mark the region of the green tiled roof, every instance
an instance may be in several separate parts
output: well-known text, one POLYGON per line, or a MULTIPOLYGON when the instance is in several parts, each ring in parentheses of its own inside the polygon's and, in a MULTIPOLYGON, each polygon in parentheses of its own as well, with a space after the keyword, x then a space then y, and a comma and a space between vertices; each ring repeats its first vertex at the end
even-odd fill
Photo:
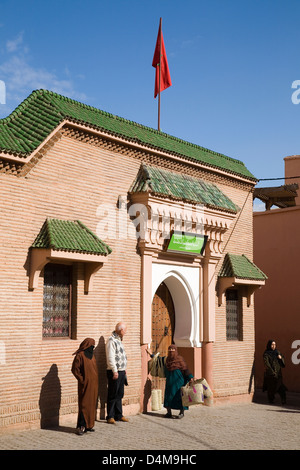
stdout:
POLYGON ((252 262, 244 255, 239 255, 226 253, 222 267, 219 274, 219 277, 233 277, 241 279, 254 280, 266 280, 267 276, 252 262))
POLYGON ((172 136, 162 132, 133 122, 57 94, 46 90, 35 90, 7 117, 0 121, 0 150, 26 157, 41 144, 52 131, 64 120, 70 120, 76 123, 83 123, 96 129, 101 130, 135 143, 147 146, 155 150, 159 150, 194 161, 200 162, 211 167, 220 169, 231 174, 242 176, 252 181, 257 181, 241 161, 207 149, 172 136))
POLYGON ((181 173, 177 173, 148 165, 142 164, 136 178, 129 191, 130 193, 147 192, 163 197, 169 197, 172 199, 176 199, 198 204, 202 204, 210 208, 225 210, 233 213, 237 213, 239 209, 215 184, 209 183, 197 178, 181 173))
POLYGON ((90 254, 103 255, 105 256, 111 253, 111 248, 101 240, 79 220, 75 221, 70 221, 55 219, 46 219, 39 233, 31 247, 34 248, 51 248, 58 251, 76 252, 90 254))

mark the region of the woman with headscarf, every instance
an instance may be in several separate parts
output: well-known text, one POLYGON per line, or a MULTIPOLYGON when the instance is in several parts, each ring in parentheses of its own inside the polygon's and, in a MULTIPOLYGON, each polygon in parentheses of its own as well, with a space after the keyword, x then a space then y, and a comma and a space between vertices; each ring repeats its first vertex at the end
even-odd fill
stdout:
POLYGON ((172 418, 172 409, 180 410, 178 418, 183 418, 185 410, 189 408, 182 405, 181 388, 189 382, 193 381, 193 377, 188 368, 182 356, 178 355, 177 347, 173 344, 168 347, 168 355, 165 362, 165 369, 166 381, 164 399, 164 406, 167 410, 167 414, 165 416, 168 418, 172 418))
POLYGON ((94 431, 93 426, 94 428, 98 391, 98 373, 96 361, 94 354, 95 340, 91 338, 86 338, 80 345, 79 349, 74 353, 75 357, 73 362, 71 371, 78 381, 78 407, 77 434, 81 435, 85 432, 90 431, 94 431))
POLYGON ((269 403, 273 403, 276 392, 280 395, 282 404, 286 404, 286 391, 287 389, 283 383, 282 375, 282 371, 281 369, 285 367, 285 362, 284 357, 276 347, 276 342, 273 340, 269 340, 267 344, 266 349, 264 352, 263 357, 265 368, 263 391, 267 391, 269 403))
MULTIPOLYGON (((184 411, 189 408, 182 405, 181 388, 189 382, 193 382, 193 376, 190 372, 182 356, 179 355, 177 348, 173 343, 168 348, 168 353, 167 357, 160 357, 161 361, 164 366, 164 375, 166 379, 164 399, 164 406, 167 410, 166 418, 172 418, 172 409, 180 410, 178 417, 179 419, 184 417, 184 411)), ((147 351, 151 357, 156 356, 147 350, 147 351)))

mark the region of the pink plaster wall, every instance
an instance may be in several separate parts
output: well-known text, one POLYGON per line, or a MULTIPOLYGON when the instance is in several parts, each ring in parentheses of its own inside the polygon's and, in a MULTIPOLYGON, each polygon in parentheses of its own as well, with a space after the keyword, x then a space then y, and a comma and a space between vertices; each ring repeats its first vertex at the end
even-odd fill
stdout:
MULTIPOLYGON (((300 156, 298 155, 294 155, 292 156, 286 157, 284 158, 285 164, 285 177, 286 179, 285 183, 288 184, 298 183, 300 189, 300 156)), ((296 206, 300 205, 300 191, 298 191, 298 195, 296 198, 296 206)))
MULTIPOLYGON (((292 208, 282 209, 276 209, 264 212, 254 213, 254 261, 268 277, 265 286, 256 292, 255 297, 255 375, 257 388, 261 388, 263 379, 263 362, 262 357, 268 339, 275 339, 278 348, 286 358, 286 367, 283 372, 285 384, 291 392, 300 392, 300 366, 293 363, 292 356, 295 351, 292 347, 292 343, 296 340, 300 340, 300 205, 292 208)), ((294 166, 293 171, 300 175, 299 171, 294 166)), ((298 167, 300 163, 298 158, 298 167)))

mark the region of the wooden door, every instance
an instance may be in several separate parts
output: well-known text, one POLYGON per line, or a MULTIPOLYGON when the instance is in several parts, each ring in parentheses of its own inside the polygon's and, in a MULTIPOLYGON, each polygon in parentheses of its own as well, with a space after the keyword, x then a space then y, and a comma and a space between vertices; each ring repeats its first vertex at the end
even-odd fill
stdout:
MULTIPOLYGON (((151 349, 152 353, 160 352, 160 356, 167 356, 168 352, 168 348, 174 341, 173 337, 175 328, 175 311, 173 301, 170 292, 165 283, 161 283, 155 294, 152 303, 152 338, 151 349)), ((161 389, 163 395, 165 386, 165 380, 157 377, 152 377, 152 389, 161 389)))

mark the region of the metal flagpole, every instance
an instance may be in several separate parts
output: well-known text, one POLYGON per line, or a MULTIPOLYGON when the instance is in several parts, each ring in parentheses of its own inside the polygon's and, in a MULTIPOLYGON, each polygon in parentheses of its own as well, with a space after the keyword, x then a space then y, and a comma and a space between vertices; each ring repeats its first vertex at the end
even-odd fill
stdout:
POLYGON ((160 18, 160 28, 159 26, 160 34, 160 39, 159 37, 160 45, 159 64, 159 87, 158 106, 158 129, 160 132, 160 105, 161 87, 161 65, 162 47, 162 39, 161 41, 162 33, 162 18, 160 18))

